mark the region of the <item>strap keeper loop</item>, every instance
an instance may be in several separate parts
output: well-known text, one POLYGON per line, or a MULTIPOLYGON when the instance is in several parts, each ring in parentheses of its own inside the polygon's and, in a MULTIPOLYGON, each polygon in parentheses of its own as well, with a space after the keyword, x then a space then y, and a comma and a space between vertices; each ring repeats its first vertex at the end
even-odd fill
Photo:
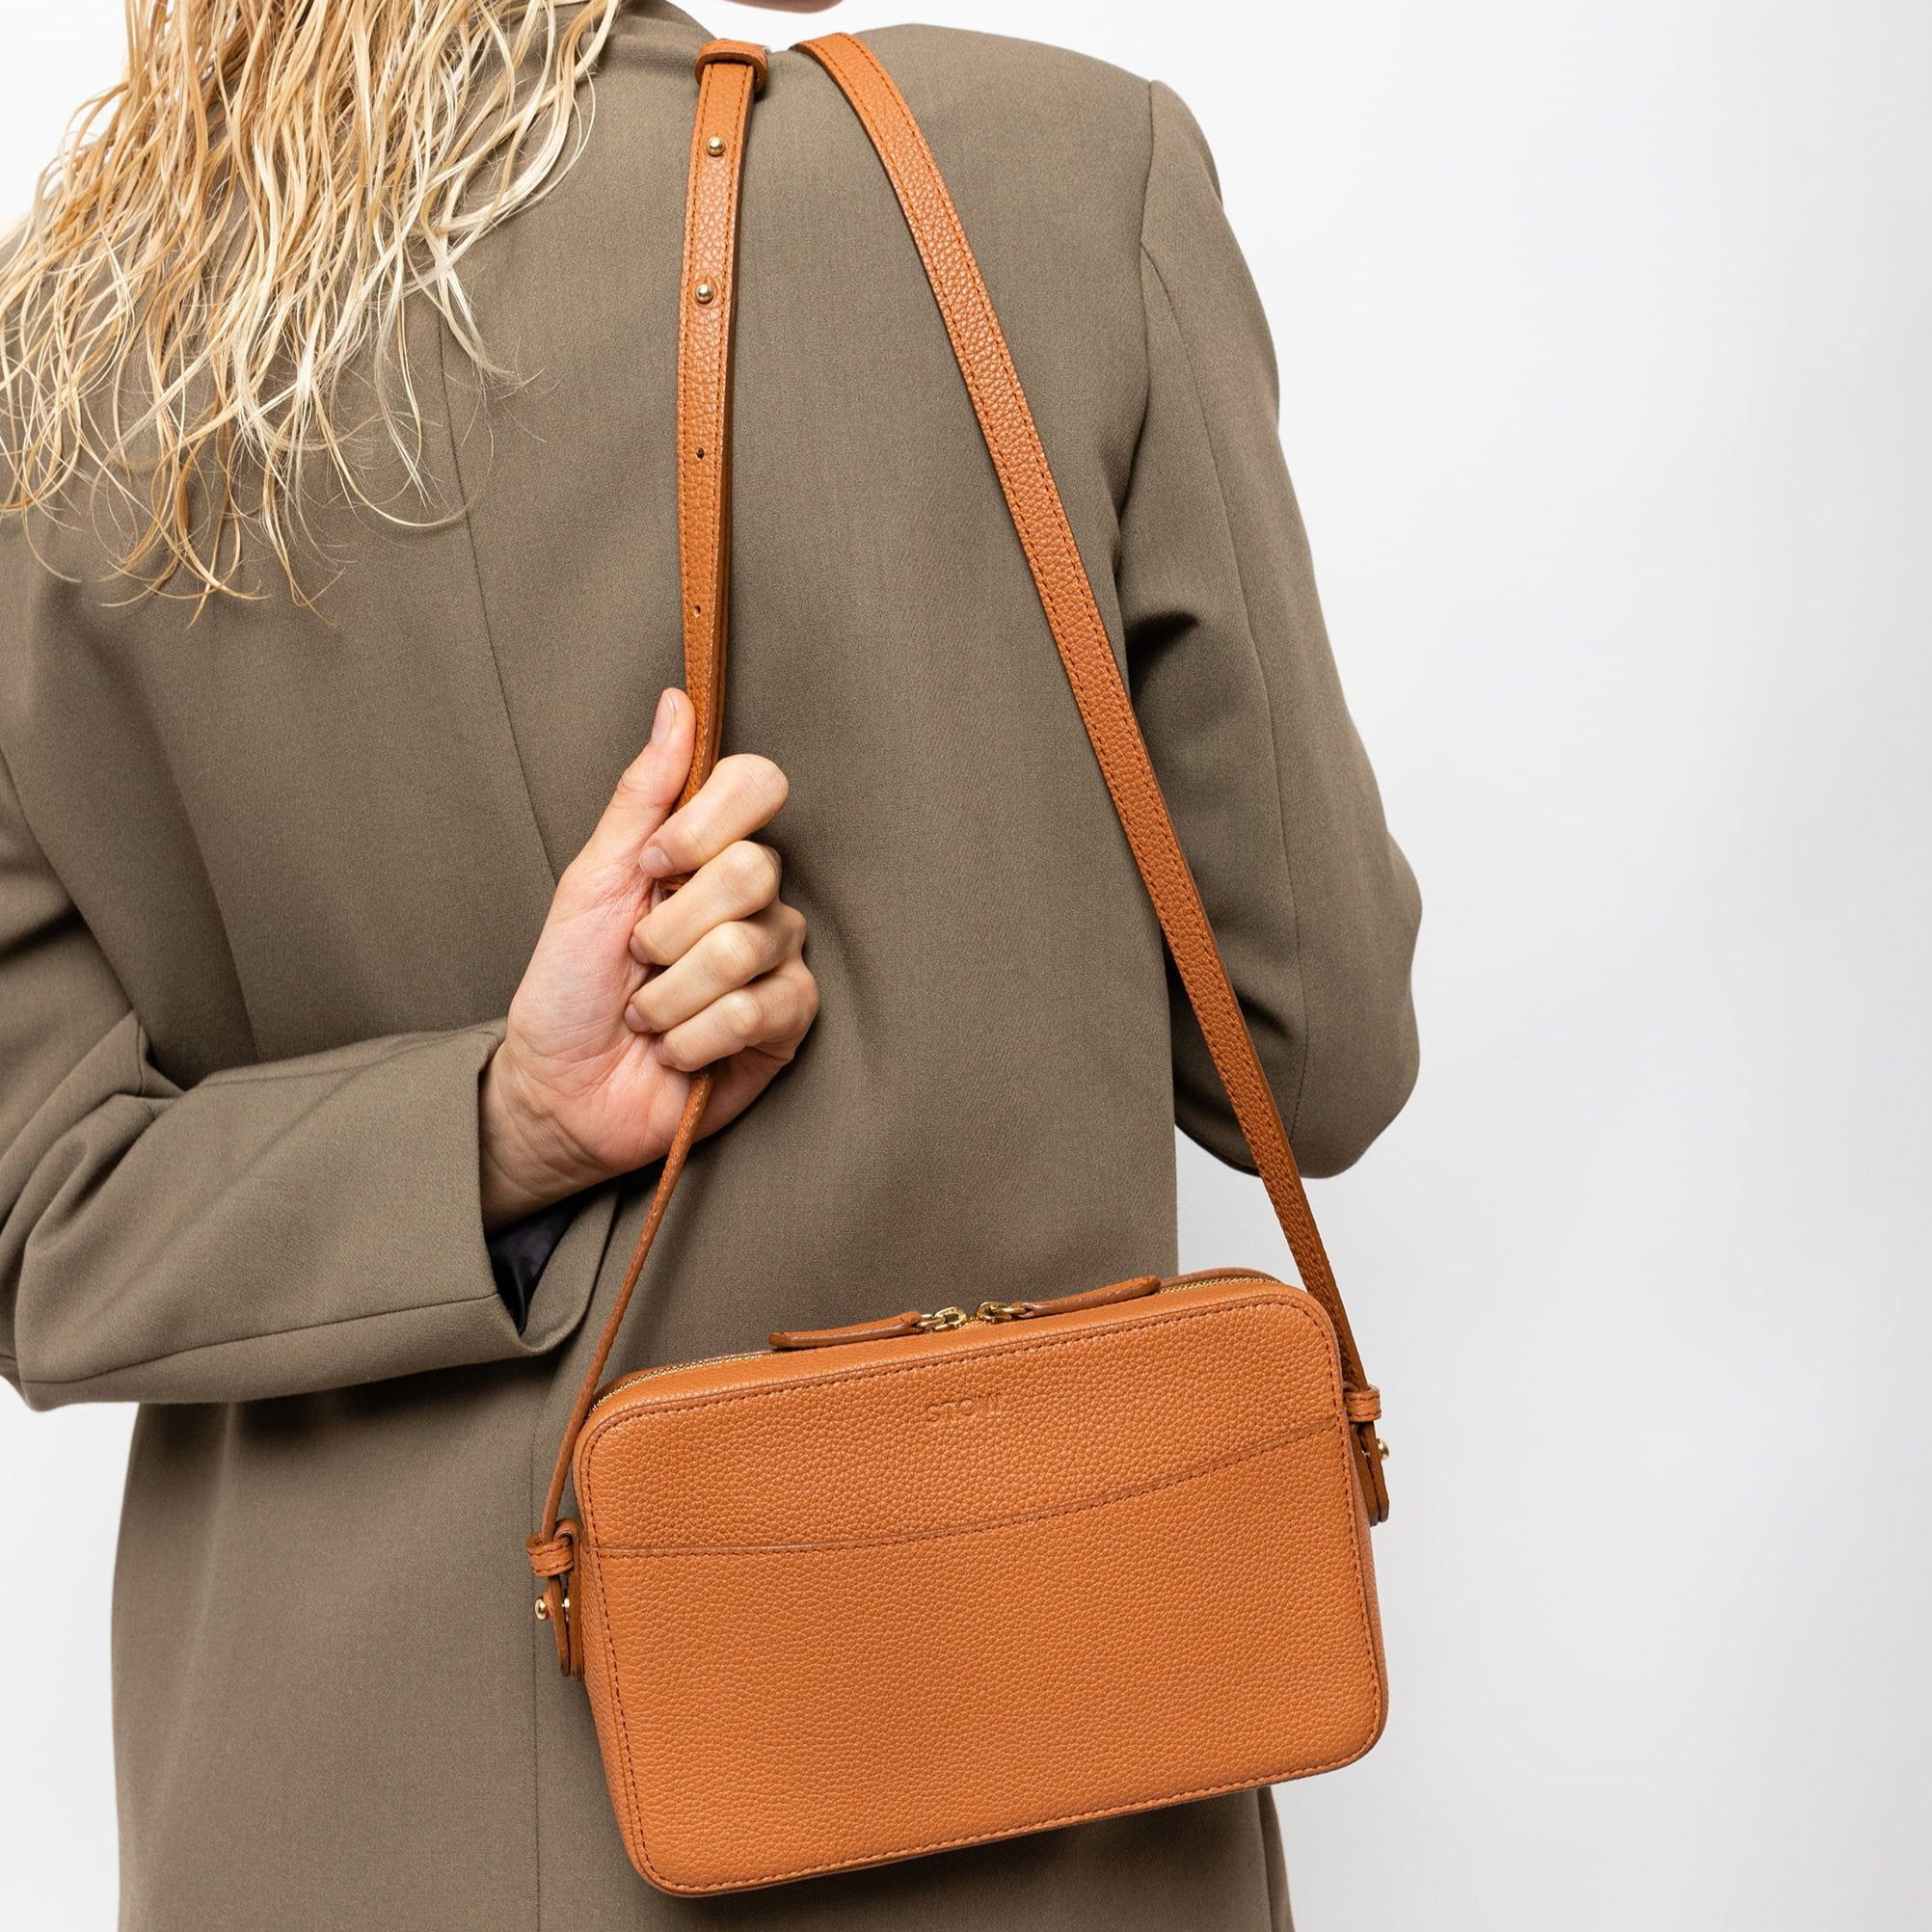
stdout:
POLYGON ((1346 1390, 1344 1400, 1345 1411, 1350 1421, 1357 1424, 1374 1422, 1382 1416, 1382 1404, 1379 1389, 1371 1385, 1357 1390, 1346 1390))
POLYGON ((525 1549, 532 1571, 540 1580, 567 1575, 575 1567, 575 1542, 572 1525, 560 1522, 554 1535, 547 1538, 538 1533, 526 1539, 525 1549))
POLYGON ((731 40, 716 40, 707 43, 696 56, 695 68, 700 77, 708 66, 722 62, 744 65, 752 68, 754 91, 763 91, 768 76, 767 49, 756 43, 731 40))

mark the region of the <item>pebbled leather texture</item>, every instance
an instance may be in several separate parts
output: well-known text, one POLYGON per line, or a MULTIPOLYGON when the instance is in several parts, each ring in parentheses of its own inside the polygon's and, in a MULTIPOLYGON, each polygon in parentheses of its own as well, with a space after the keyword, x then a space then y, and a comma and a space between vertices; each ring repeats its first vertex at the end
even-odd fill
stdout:
MULTIPOLYGON (((1346 1380, 1353 1388, 1367 1386, 1358 1351, 1279 1115, 1167 807, 1021 383, 969 241, 927 145, 896 84, 863 40, 840 33, 801 43, 842 89, 872 141, 919 249, 1093 750, 1194 1011, 1301 1277, 1334 1325, 1346 1380)), ((1375 1521, 1386 1519, 1387 1497, 1373 1434, 1364 1426, 1356 1435, 1356 1462, 1375 1521)))
MULTIPOLYGON (((618 1826, 639 1874, 666 1891, 697 1894, 750 1889, 1307 1775, 1352 1761, 1381 1735, 1386 1696, 1368 1530, 1387 1513, 1369 1385, 1280 1121, 1167 812, 1019 380, 957 213, 903 97, 863 42, 840 34, 805 43, 852 103, 886 169, 921 255, 1107 789, 1302 1278, 1296 1288, 1246 1270, 1113 1282, 1044 1301, 1006 1301, 773 1336, 771 1351, 650 1371, 597 1389, 709 1099, 710 1075, 696 1079, 647 1219, 570 1415, 529 1556, 564 1672, 585 1678, 618 1826), (559 1516, 569 1478, 581 1524, 559 1516)), ((687 685, 700 713, 693 791, 718 750, 728 614, 731 323, 742 154, 764 52, 720 40, 699 55, 679 354, 680 531, 687 685)))
POLYGON ((688 802, 709 776, 721 741, 729 597, 731 343, 736 306, 737 246, 743 162, 752 100, 767 75, 765 52, 752 43, 718 40, 707 44, 698 55, 699 98, 691 137, 680 314, 677 420, 680 547, 687 690, 696 711, 696 753, 680 803, 688 802))
POLYGON ((1360 1757, 1381 1733, 1386 1704, 1369 1543, 1331 1327, 1310 1296, 1248 1273, 1036 1319, 643 1373, 606 1394, 578 1440, 574 1472, 583 1518, 577 1571, 587 1678, 614 1806, 632 1864, 660 1889, 695 1894, 762 1886, 1325 1771, 1360 1757))
MULTIPOLYGON (((753 101, 767 77, 766 51, 754 43, 713 40, 696 57, 698 94, 692 132, 682 269, 677 397, 680 565, 685 682, 697 713, 694 760, 679 803, 687 802, 711 774, 720 742, 728 615, 730 387, 738 226, 745 148, 753 101)), ((525 1543, 565 1675, 584 1673, 579 1622, 572 1603, 568 1553, 573 1526, 559 1521, 571 1456, 711 1097, 714 1079, 708 1070, 694 1077, 640 1235, 573 1404, 547 1490, 540 1527, 525 1543)))

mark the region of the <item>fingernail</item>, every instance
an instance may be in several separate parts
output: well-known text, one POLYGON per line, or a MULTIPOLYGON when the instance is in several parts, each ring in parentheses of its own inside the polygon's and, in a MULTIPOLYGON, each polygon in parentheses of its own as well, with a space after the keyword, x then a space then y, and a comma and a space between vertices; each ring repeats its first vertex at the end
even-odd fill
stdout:
POLYGON ((651 1031, 634 1005, 627 1005, 624 1015, 625 1022, 631 1030, 640 1033, 647 1033, 651 1031))
POLYGON ((675 712, 674 694, 672 688, 666 688, 661 694, 655 715, 650 743, 656 745, 661 742, 668 735, 675 712))
POLYGON ((654 843, 644 848, 640 861, 643 870, 650 873, 661 875, 669 873, 672 869, 672 864, 667 855, 660 846, 654 843))

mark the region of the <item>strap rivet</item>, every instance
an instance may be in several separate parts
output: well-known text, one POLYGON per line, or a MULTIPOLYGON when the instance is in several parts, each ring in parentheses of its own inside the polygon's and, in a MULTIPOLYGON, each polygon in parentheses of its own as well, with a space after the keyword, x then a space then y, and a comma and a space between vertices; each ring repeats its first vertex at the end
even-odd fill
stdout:
POLYGON ((705 145, 707 152, 714 157, 724 154, 726 144, 723 137, 714 134, 708 139, 705 145))
POLYGON ((709 304, 715 296, 715 287, 710 281, 701 281, 696 285, 694 291, 695 299, 701 304, 709 304))

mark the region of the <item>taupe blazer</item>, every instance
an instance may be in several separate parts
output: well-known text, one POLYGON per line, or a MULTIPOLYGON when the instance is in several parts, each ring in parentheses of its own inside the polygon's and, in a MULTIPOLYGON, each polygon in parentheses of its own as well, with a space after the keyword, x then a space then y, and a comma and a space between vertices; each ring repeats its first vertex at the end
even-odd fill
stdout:
MULTIPOLYGON (((589 149, 557 190, 472 256, 471 287, 490 343, 526 381, 488 397, 420 316, 413 339, 435 487, 465 513, 415 530, 317 502, 319 618, 294 607, 266 569, 259 602, 131 601, 81 519, 0 534, 0 1367, 32 1405, 137 1401, 113 1644, 125 1922, 141 1931, 696 1927, 1260 1932, 1287 1919, 1270 1808, 1254 1794, 703 1906, 655 1895, 629 1869, 610 1817, 582 1691, 558 1677, 521 1551, 594 1321, 634 1236, 648 1175, 594 1194, 553 1256, 520 1334, 496 1292, 479 1219, 475 1087, 554 887, 680 671, 672 442, 675 287, 698 24, 656 3, 628 14, 602 67, 589 149)), ((783 765, 793 793, 775 829, 824 1001, 802 1058, 746 1117, 697 1151, 614 1368, 699 1355, 963 1293, 1053 1294, 1174 1262, 1173 1122, 1230 1161, 1243 1151, 1191 1023, 1172 1005, 1157 931, 1087 747, 912 245, 861 128, 809 58, 778 54, 753 127, 745 190, 737 406, 735 628, 725 738, 783 765)), ((1174 94, 1087 58, 1005 39, 907 27, 871 37, 928 130, 1001 309, 1187 847, 1301 1158, 1318 1175, 1352 1163, 1403 1104, 1416 1068, 1408 973, 1418 904, 1338 687, 1275 430, 1272 350, 1196 126, 1174 94)))

